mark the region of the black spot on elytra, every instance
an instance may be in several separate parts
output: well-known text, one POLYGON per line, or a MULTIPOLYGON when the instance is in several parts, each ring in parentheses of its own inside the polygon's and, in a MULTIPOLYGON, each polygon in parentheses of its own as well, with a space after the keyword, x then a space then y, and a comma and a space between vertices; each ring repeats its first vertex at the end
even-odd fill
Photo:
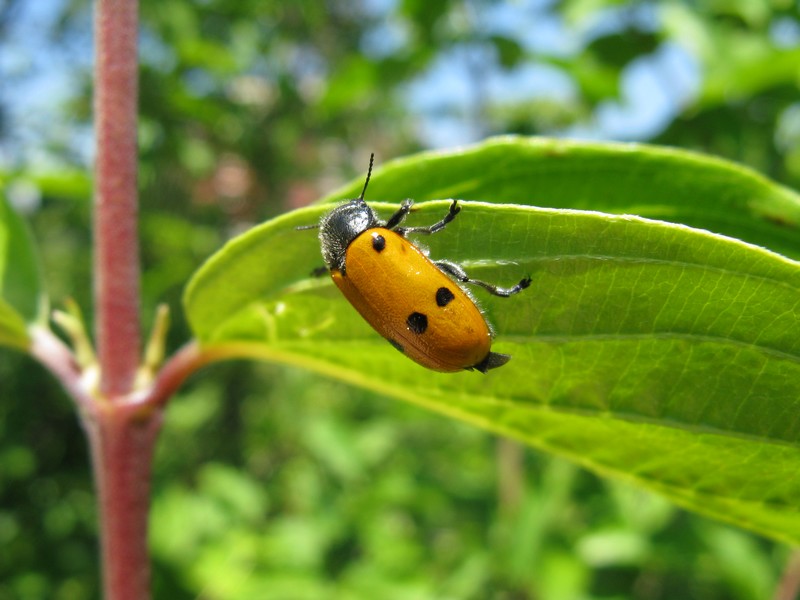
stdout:
POLYGON ((453 293, 448 288, 444 287, 440 287, 436 293, 436 302, 439 307, 443 307, 450 303, 455 297, 453 293))
POLYGON ((386 245, 386 239, 381 235, 376 233, 372 235, 372 244, 373 248, 376 252, 380 252, 385 249, 386 245))
POLYGON ((402 353, 404 353, 404 348, 402 344, 393 339, 388 339, 387 337, 387 341, 397 350, 402 353))
POLYGON ((421 334, 425 332, 428 326, 428 320, 426 315, 417 312, 413 312, 407 317, 406 323, 411 331, 417 334, 421 334))

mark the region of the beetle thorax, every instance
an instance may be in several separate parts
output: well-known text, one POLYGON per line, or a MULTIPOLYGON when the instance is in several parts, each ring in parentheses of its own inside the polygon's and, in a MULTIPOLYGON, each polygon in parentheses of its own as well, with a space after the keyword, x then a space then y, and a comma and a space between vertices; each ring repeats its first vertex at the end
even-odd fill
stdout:
POLYGON ((345 254, 348 246, 355 238, 368 229, 380 226, 381 223, 372 209, 362 199, 354 199, 336 208, 323 218, 320 225, 319 235, 323 257, 329 269, 337 269, 344 272, 345 254))

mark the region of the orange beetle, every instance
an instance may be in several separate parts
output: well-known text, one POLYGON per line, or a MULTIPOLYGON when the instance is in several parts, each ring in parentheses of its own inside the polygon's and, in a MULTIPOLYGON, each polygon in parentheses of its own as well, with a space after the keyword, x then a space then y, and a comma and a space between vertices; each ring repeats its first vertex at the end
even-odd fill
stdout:
POLYGON ((326 215, 318 226, 323 258, 334 282, 348 300, 371 326, 397 349, 422 366, 436 371, 449 372, 474 369, 484 373, 508 362, 511 356, 491 351, 492 331, 475 303, 458 283, 476 284, 497 296, 508 297, 528 287, 532 281, 527 277, 511 288, 504 289, 469 277, 459 265, 446 261, 432 261, 404 236, 411 233, 432 234, 445 228, 461 210, 456 200, 452 202, 448 214, 438 222, 428 227, 401 227, 402 223, 410 211, 414 201, 405 199, 398 211, 383 223, 364 200, 373 164, 372 156, 367 177, 361 196, 339 206, 326 215))

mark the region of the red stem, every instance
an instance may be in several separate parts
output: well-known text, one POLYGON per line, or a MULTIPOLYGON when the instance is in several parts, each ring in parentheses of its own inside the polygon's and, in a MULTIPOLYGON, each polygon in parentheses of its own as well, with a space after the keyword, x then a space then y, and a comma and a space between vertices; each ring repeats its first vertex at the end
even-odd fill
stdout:
POLYGON ((139 276, 137 225, 137 125, 138 71, 137 56, 138 0, 96 0, 95 29, 96 34, 95 65, 96 186, 94 219, 95 251, 95 282, 96 340, 101 371, 100 393, 111 398, 129 392, 133 385, 140 357, 139 276))
POLYGON ((774 593, 773 600, 796 600, 800 592, 800 550, 795 549, 789 557, 783 573, 774 593))
POLYGON ((138 63, 137 58, 138 0, 97 0, 95 6, 95 80, 96 182, 94 218, 95 328, 100 374, 99 390, 82 413, 82 419, 90 440, 100 516, 104 597, 108 600, 145 600, 150 597, 150 569, 147 542, 147 527, 152 459, 157 436, 161 423, 161 408, 152 406, 144 396, 131 403, 140 358, 139 285, 140 274, 137 229, 137 135, 138 63))
POLYGON ((90 442, 95 483, 97 489, 102 553, 103 588, 105 600, 146 600, 151 597, 147 531, 153 455, 162 420, 164 404, 189 374, 212 360, 259 354, 249 344, 235 344, 204 349, 192 342, 171 357, 148 388, 134 389, 140 358, 139 279, 137 224, 137 148, 136 141, 138 0, 96 0, 96 35, 95 100, 97 151, 94 223, 95 246, 95 321, 98 365, 79 365, 71 351, 48 330, 35 326, 31 331, 31 353, 53 372, 75 399, 90 442), (99 366, 99 389, 93 376, 99 366))
POLYGON ((91 394, 82 378, 82 372, 71 351, 65 344, 48 329, 38 326, 33 326, 29 331, 31 338, 30 354, 50 370, 52 374, 56 377, 76 402, 82 413, 90 409, 93 401, 91 394))
POLYGON ((93 417, 83 419, 90 441, 100 516, 104 594, 106 600, 147 600, 150 596, 150 561, 148 552, 147 535, 152 459, 162 420, 161 408, 138 405, 104 404, 97 402, 93 417))
POLYGON ((157 375, 151 387, 146 391, 148 402, 154 406, 163 408, 168 400, 177 390, 188 376, 209 363, 230 359, 256 357, 261 355, 261 349, 258 345, 245 342, 232 342, 205 347, 201 347, 195 340, 186 344, 168 359, 157 375))

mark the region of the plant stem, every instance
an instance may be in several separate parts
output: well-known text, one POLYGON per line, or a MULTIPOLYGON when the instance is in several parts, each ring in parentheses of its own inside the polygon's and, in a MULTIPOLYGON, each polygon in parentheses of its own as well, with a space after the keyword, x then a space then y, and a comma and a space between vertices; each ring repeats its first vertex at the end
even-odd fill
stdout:
POLYGON ((86 409, 91 400, 81 380, 81 372, 71 351, 65 344, 48 329, 37 325, 29 330, 31 338, 30 354, 46 367, 59 381, 69 393, 81 409, 86 409))
POLYGON ((97 0, 95 7, 95 83, 96 183, 94 221, 95 251, 95 326, 101 377, 100 392, 110 398, 128 393, 133 385, 140 357, 139 289, 139 267, 137 225, 137 124, 138 72, 137 54, 138 0, 97 0))
POLYGON ((135 404, 126 406, 97 403, 94 416, 83 420, 90 440, 100 516, 104 594, 106 600, 145 600, 150 598, 150 565, 147 541, 147 532, 152 459, 162 420, 162 409, 135 404))
POLYGON ((525 481, 524 456, 524 447, 517 441, 504 438, 498 438, 496 443, 498 479, 498 508, 505 515, 512 516, 516 514, 520 507, 523 498, 525 481))
POLYGON ((781 578, 774 593, 773 600, 795 600, 800 592, 800 550, 795 549, 789 557, 781 578))
POLYGON ((150 597, 150 569, 147 542, 147 527, 152 459, 161 420, 161 407, 152 407, 145 395, 136 396, 133 389, 140 358, 139 281, 140 277, 137 229, 137 136, 138 64, 137 57, 138 0, 97 0, 95 4, 95 77, 96 185, 94 215, 95 332, 100 374, 99 390, 82 412, 82 420, 90 441, 100 517, 104 595, 107 600, 145 600, 150 597))

